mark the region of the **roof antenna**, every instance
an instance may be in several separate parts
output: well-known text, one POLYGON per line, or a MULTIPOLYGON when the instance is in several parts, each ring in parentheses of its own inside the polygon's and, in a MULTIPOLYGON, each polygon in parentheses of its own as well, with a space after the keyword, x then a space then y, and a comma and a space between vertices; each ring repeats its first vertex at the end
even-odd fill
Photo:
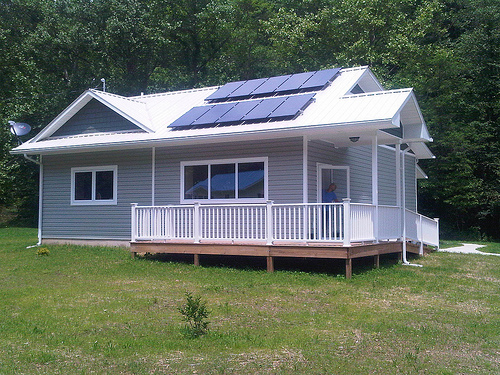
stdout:
POLYGON ((102 87, 103 92, 106 92, 106 82, 105 78, 101 78, 101 81, 103 85, 103 89, 102 87))

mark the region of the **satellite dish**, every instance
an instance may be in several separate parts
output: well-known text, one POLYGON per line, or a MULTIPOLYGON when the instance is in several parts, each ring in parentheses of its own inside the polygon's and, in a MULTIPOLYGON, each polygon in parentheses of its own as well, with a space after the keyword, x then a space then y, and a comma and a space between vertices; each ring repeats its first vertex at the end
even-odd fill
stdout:
POLYGON ((12 133, 18 137, 21 136, 28 134, 31 130, 31 128, 28 124, 24 123, 19 123, 12 121, 8 121, 11 127, 10 129, 12 133))

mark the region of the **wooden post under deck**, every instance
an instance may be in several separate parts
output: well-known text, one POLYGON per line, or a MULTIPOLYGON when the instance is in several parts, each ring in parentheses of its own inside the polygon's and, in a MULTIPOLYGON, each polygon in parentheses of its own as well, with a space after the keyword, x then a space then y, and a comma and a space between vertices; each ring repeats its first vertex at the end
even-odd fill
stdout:
POLYGON ((199 266, 200 265, 199 258, 199 254, 193 254, 194 256, 194 264, 195 266, 199 266))
POLYGON ((378 269, 379 267, 380 269, 380 255, 378 254, 374 256, 374 267, 378 269))
POLYGON ((350 258, 348 258, 345 260, 346 264, 346 278, 349 279, 352 277, 352 259, 350 258))
POLYGON ((267 272, 274 272, 274 258, 271 256, 267 256, 267 272))

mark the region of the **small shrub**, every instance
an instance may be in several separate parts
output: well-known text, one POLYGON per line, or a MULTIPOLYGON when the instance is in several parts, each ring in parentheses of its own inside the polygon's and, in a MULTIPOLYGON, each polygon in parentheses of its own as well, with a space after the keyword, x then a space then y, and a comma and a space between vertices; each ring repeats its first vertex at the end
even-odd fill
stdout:
POLYGON ((51 253, 50 252, 47 248, 41 247, 43 248, 39 248, 36 253, 39 256, 47 256, 51 253))
POLYGON ((183 330, 183 334, 187 337, 191 338, 195 338, 205 334, 208 330, 208 326, 209 322, 207 320, 209 312, 204 301, 202 301, 200 296, 193 296, 192 293, 186 292, 186 303, 179 307, 179 311, 182 315, 185 322, 187 322, 183 330))

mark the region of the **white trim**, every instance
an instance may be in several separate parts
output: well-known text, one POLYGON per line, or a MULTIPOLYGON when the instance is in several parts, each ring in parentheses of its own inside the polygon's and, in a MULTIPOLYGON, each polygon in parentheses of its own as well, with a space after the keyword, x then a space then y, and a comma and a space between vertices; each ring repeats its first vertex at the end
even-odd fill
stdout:
POLYGON ((308 203, 308 149, 308 143, 309 141, 307 136, 303 136, 303 164, 302 169, 303 175, 303 179, 302 183, 303 187, 303 203, 308 203))
POLYGON ((316 174, 317 198, 317 202, 322 202, 322 194, 321 181, 322 175, 321 170, 325 169, 329 169, 346 170, 346 179, 347 179, 346 183, 347 197, 344 198, 350 199, 350 166, 343 166, 333 165, 322 163, 316 163, 316 174))
MULTIPOLYGON (((268 157, 257 157, 253 158, 222 159, 188 161, 184 161, 180 162, 180 204, 192 204, 196 202, 229 204, 232 203, 265 203, 268 199, 268 157), (251 163, 254 162, 264 162, 264 198, 242 198, 220 199, 213 199, 209 198, 205 199, 184 199, 184 185, 185 181, 184 170, 184 166, 203 165, 207 165, 209 170, 208 171, 210 177, 211 165, 218 164, 232 164, 247 163, 251 163)), ((235 194, 237 197, 238 191, 238 174, 235 169, 235 194)), ((210 184, 211 182, 209 177, 208 180, 208 190, 210 195, 211 188, 210 184)))
POLYGON ((378 205, 379 192, 378 189, 378 139, 376 134, 372 140, 372 147, 371 151, 372 157, 371 163, 372 175, 372 204, 376 206, 378 205))
MULTIPOLYGON (((125 112, 116 107, 104 99, 101 95, 111 95, 113 94, 101 94, 89 89, 83 93, 75 100, 62 112, 53 120, 38 134, 28 142, 30 143, 34 143, 52 135, 94 98, 95 99, 105 106, 127 120, 148 133, 155 133, 150 128, 125 112)), ((144 104, 126 97, 115 95, 114 96, 124 100, 129 100, 140 104, 144 104)))
POLYGON ((117 165, 110 165, 108 166, 77 167, 71 168, 71 205, 117 205, 117 191, 118 169, 117 165), (113 199, 107 200, 98 200, 95 198, 96 182, 96 173, 101 171, 113 171, 113 199), (92 195, 91 200, 75 200, 75 174, 79 172, 92 172, 92 189, 91 193, 92 195))

